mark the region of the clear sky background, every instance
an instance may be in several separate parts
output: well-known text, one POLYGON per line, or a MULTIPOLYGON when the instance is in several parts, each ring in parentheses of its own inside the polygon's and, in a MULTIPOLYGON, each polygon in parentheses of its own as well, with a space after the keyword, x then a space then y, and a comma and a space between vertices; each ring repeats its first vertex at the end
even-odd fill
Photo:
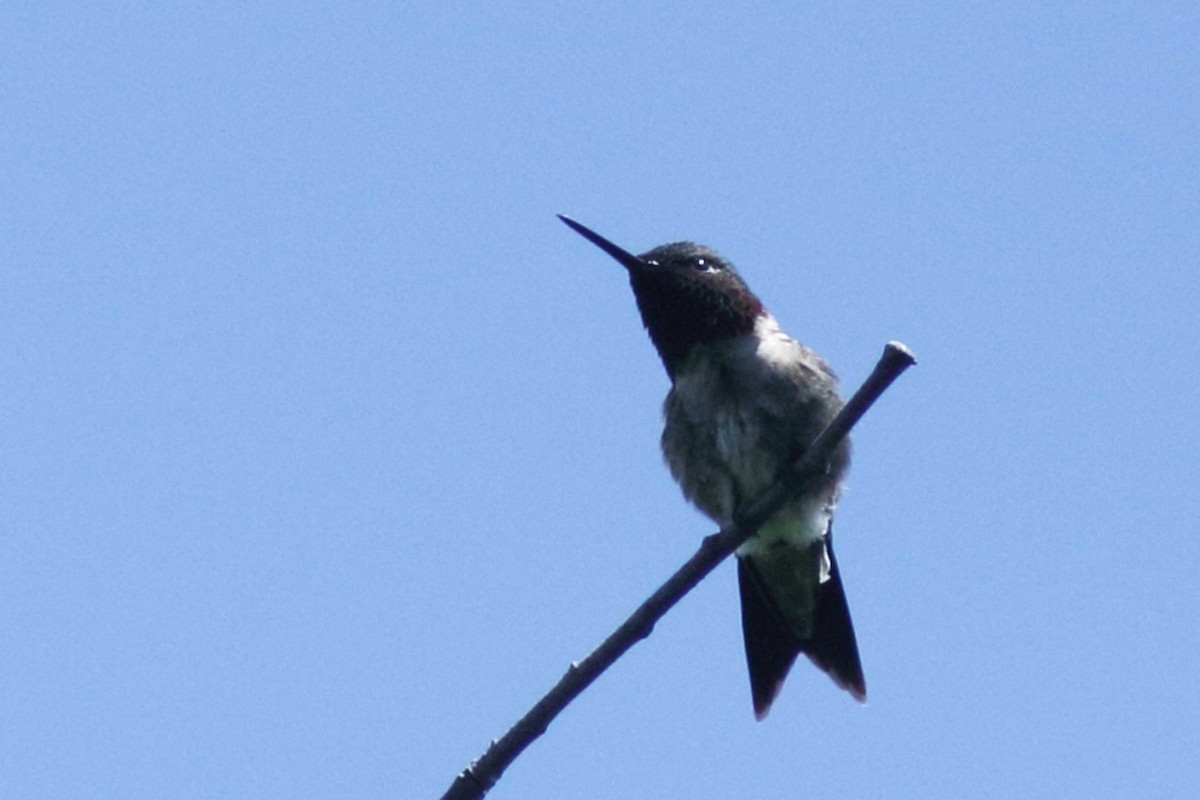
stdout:
POLYGON ((865 708, 801 661, 767 721, 754 723, 743 659, 734 570, 726 563, 520 757, 490 797, 1184 798, 1200 786, 1200 454, 1200 14, 1194 3, 465 3, 444 1, 358 4, 4 4, 0 29, 0 798, 431 798, 681 563, 714 526, 687 506, 659 460, 660 401, 669 386, 619 267, 554 219, 566 212, 632 250, 692 238, 727 254, 787 329, 829 358, 852 392, 890 338, 907 342, 921 359, 862 422, 839 520, 839 553, 871 691, 865 708))

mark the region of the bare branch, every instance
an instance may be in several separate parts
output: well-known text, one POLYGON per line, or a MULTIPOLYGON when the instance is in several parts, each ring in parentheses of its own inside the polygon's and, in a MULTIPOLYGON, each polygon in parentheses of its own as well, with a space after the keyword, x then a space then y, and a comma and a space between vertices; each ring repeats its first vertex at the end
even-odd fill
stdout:
POLYGON ((542 733, 563 709, 633 645, 650 634, 658 620, 787 502, 806 482, 824 474, 829 456, 860 418, 902 372, 916 362, 909 348, 898 342, 889 342, 870 376, 796 463, 742 513, 733 525, 704 538, 698 551, 591 653, 580 662, 573 663, 557 684, 499 739, 494 741, 482 756, 459 774, 441 800, 478 800, 490 790, 517 756, 542 733))

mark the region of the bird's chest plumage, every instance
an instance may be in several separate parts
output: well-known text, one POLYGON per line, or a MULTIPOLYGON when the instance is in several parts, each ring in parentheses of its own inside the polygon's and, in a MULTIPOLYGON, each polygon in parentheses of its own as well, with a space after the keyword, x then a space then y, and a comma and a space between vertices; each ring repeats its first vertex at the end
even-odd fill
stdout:
POLYGON ((796 401, 796 387, 756 354, 750 336, 739 340, 699 346, 678 373, 664 406, 665 426, 662 443, 667 465, 689 499, 720 524, 728 524, 737 506, 764 490, 787 460, 790 444, 779 437, 788 417, 801 409, 796 401))
MULTIPOLYGON (((773 482, 782 467, 797 457, 840 407, 834 378, 816 355, 782 334, 768 317, 766 324, 752 334, 696 347, 678 371, 664 405, 665 426, 662 441, 665 462, 690 501, 722 526, 730 523, 737 508, 758 496, 773 482)), ((822 534, 817 517, 835 498, 846 457, 844 450, 833 465, 827 490, 817 492, 799 507, 786 508, 775 520, 788 529, 782 536, 805 539, 822 534), (793 523, 803 519, 802 531, 793 523)))
POLYGON ((664 456, 671 473, 680 484, 686 496, 706 513, 723 525, 731 521, 734 508, 758 486, 766 483, 778 468, 778 463, 763 446, 762 426, 757 412, 749 398, 729 396, 724 390, 728 388, 728 376, 715 364, 677 382, 666 400, 664 411, 666 423, 662 440, 664 456))

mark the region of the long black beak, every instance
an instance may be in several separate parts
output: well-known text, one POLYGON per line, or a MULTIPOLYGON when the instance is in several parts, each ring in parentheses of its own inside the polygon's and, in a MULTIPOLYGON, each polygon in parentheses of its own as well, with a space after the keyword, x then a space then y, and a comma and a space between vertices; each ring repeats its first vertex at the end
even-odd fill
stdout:
POLYGON ((629 270, 643 269, 648 266, 646 261, 632 254, 591 230, 585 226, 562 214, 557 214, 558 218, 568 226, 608 254, 629 270))

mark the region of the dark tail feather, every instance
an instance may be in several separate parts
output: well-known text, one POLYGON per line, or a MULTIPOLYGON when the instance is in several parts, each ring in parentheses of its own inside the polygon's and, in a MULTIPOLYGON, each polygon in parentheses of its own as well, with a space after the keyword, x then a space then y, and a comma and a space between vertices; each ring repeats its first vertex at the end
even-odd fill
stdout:
POLYGON ((826 536, 826 546, 830 561, 830 578, 817 588, 817 610, 812 639, 802 642, 802 651, 841 687, 850 693, 860 702, 866 703, 866 685, 852 622, 832 544, 832 530, 826 536))
POLYGON ((831 565, 829 579, 817 588, 816 616, 811 639, 799 639, 786 622, 749 559, 738 558, 738 572, 745 646, 756 718, 762 720, 766 716, 798 654, 803 652, 841 687, 861 702, 866 701, 866 687, 851 619, 830 537, 825 540, 831 565))
POLYGON ((744 640, 755 714, 759 721, 765 718, 791 667, 802 648, 798 640, 786 624, 774 601, 768 595, 761 581, 748 559, 738 558, 738 572, 744 640))

